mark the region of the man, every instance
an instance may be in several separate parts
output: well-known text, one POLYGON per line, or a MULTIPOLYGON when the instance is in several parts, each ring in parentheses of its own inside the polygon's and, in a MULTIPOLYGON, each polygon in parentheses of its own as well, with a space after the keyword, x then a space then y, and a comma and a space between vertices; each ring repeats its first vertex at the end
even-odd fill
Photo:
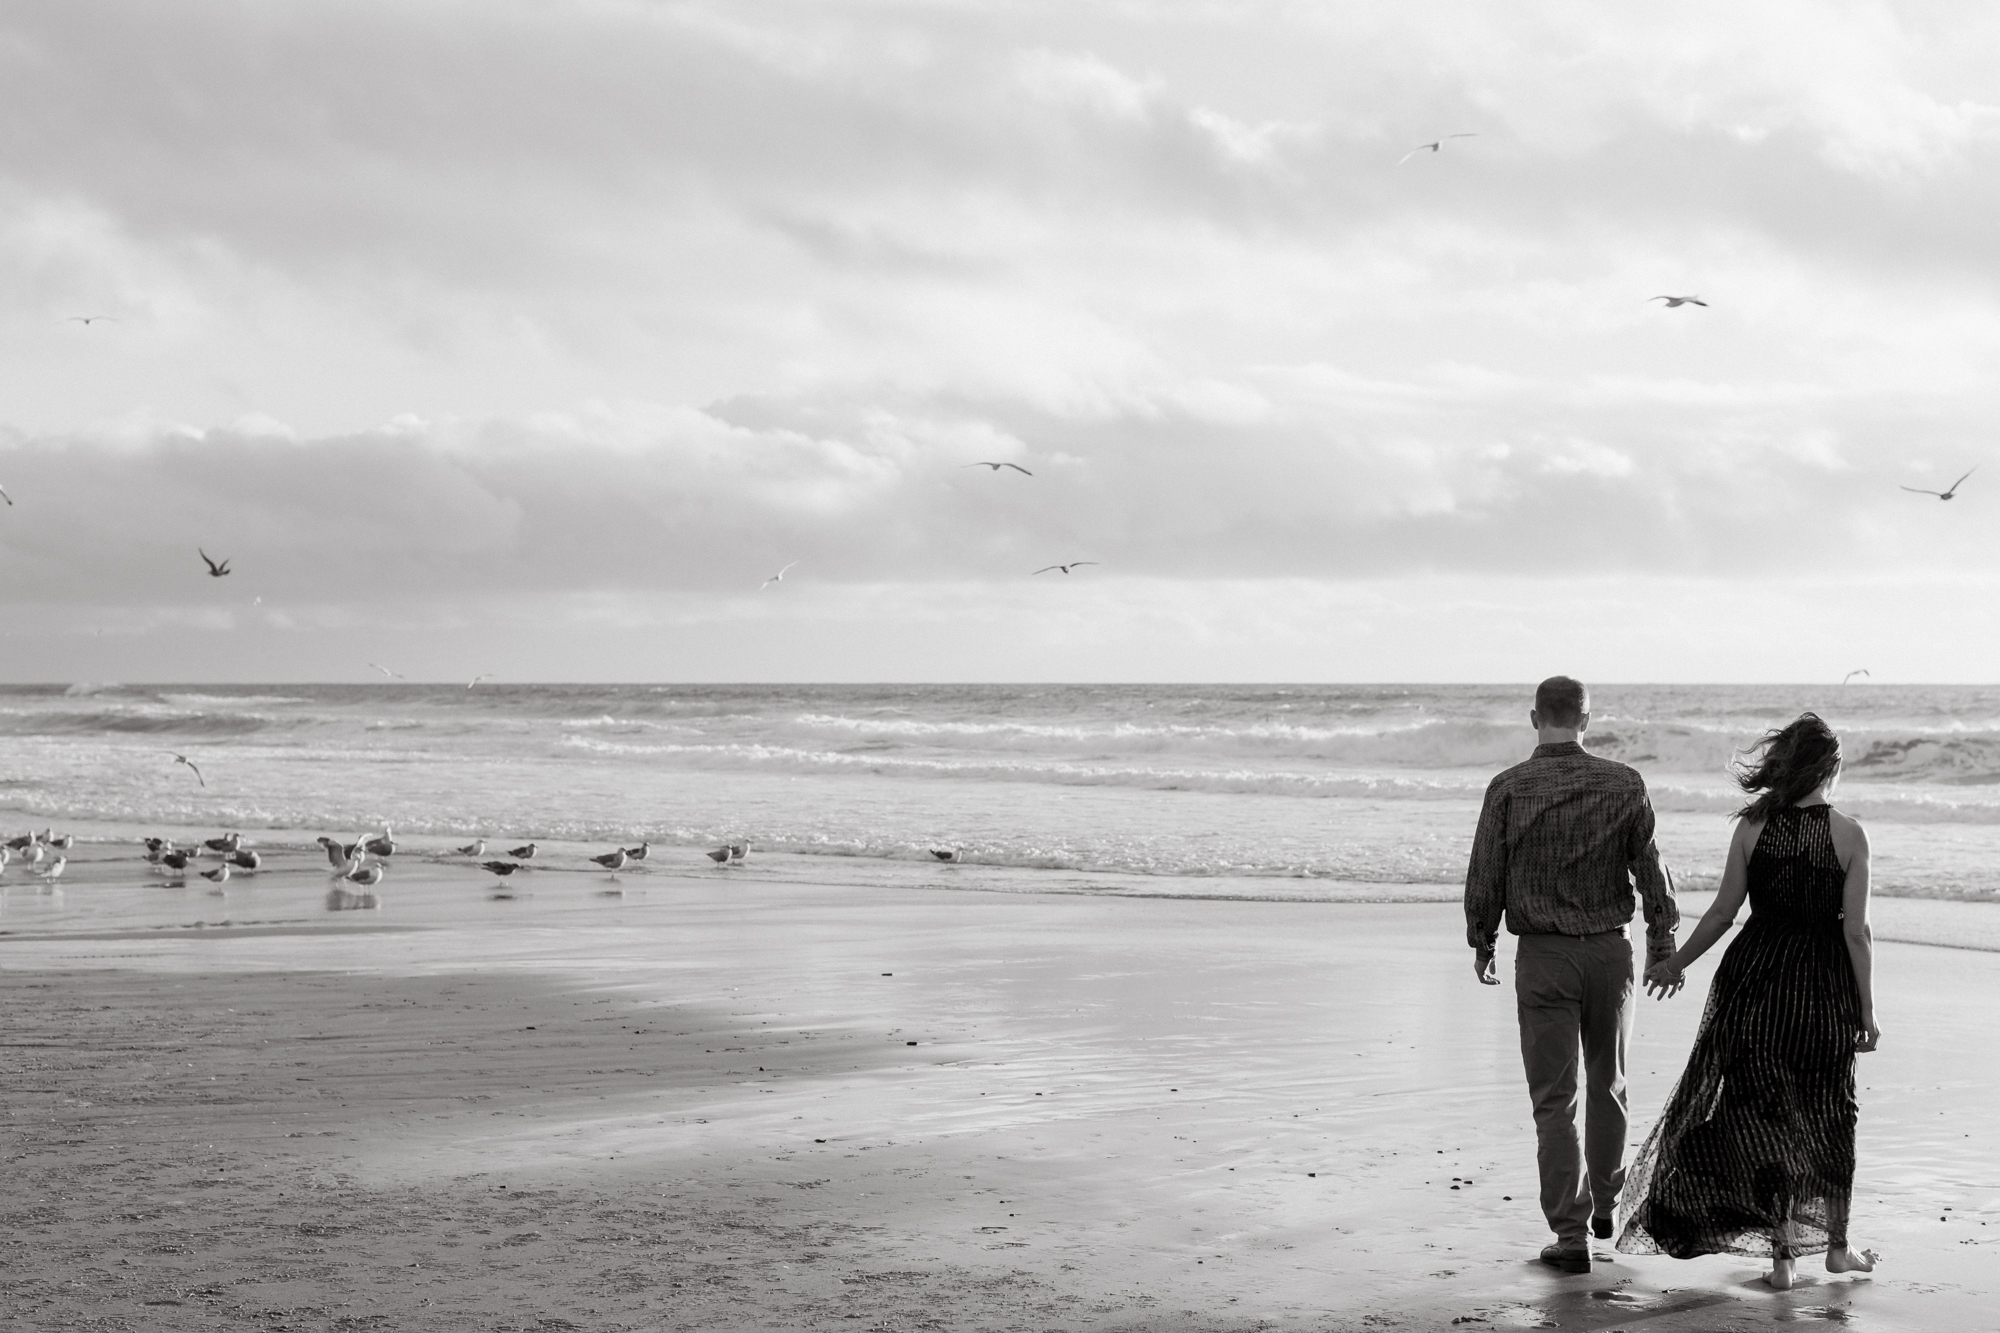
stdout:
POLYGON ((1642 776, 1628 766, 1585 753, 1578 740, 1590 721, 1587 689, 1575 679, 1557 675, 1540 684, 1529 719, 1540 740, 1531 758, 1497 775, 1486 791, 1467 874, 1464 904, 1479 982, 1497 986, 1496 933, 1502 919, 1519 939, 1515 971, 1522 1053, 1537 1129, 1542 1209, 1557 1238, 1540 1257, 1565 1272, 1588 1273, 1592 1267, 1587 1232, 1610 1239, 1624 1175, 1623 1153, 1627 1134, 1625 1059, 1634 991, 1634 960, 1626 929, 1634 910, 1634 883, 1647 921, 1648 965, 1673 955, 1679 914, 1653 839, 1655 822, 1642 776), (1587 1118, 1580 1152, 1576 1127, 1579 1055, 1587 1088, 1587 1118))

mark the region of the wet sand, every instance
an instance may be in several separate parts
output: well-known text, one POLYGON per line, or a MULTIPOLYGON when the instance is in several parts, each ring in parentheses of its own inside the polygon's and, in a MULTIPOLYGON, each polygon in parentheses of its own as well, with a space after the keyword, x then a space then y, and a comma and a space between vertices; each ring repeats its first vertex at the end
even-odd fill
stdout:
MULTIPOLYGON (((20 1328, 851 1329, 1720 1329, 1809 1320, 1880 1329, 1992 1327, 2000 1164, 1988 1127, 2000 1077, 1985 1041, 2000 1005, 2000 954, 1890 943, 1880 951, 1886 1049, 1865 1059, 1856 1238, 1888 1255, 1874 1277, 1829 1279, 1808 1263, 1799 1289, 1769 1293, 1753 1260, 1615 1257, 1587 1278, 1542 1269, 1529 1122, 1507 992, 1474 985, 1450 905, 1193 901, 971 891, 954 867, 825 883, 827 866, 772 858, 714 871, 683 848, 613 880, 558 854, 506 887, 468 867, 397 857, 377 911, 329 913, 308 854, 274 852, 267 872, 212 899, 199 881, 168 888, 125 848, 84 849, 58 901, 9 871, 0 921, 0 984, 13 1018, 5 1067, 12 1259, 0 1277, 0 1306, 20 1328)), ((1635 1140, 1666 1093, 1703 998, 1644 1005, 1633 1049, 1635 1140)))

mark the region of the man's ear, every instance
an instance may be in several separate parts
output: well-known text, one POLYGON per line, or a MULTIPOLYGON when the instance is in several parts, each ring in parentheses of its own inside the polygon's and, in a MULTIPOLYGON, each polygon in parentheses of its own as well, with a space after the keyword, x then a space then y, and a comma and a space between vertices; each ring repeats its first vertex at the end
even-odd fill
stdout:
POLYGON ((1530 727, 1538 732, 1541 728, 1541 721, 1538 710, 1531 709, 1529 715, 1530 727))
POLYGON ((1580 734, 1587 730, 1590 719, 1590 713, 1586 711, 1580 714, 1576 730, 1580 734))

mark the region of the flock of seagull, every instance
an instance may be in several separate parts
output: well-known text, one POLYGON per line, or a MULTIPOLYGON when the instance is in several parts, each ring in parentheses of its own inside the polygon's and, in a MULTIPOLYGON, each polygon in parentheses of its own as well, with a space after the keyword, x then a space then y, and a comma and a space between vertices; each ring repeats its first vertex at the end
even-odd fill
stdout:
MULTIPOLYGON (((143 837, 146 863, 182 882, 190 869, 216 886, 210 893, 226 895, 224 887, 237 873, 254 873, 263 868, 263 855, 246 845, 241 832, 232 832, 188 846, 177 846, 172 837, 143 837), (213 857, 215 865, 203 869, 199 862, 213 857)), ((324 834, 314 839, 325 854, 329 878, 334 881, 329 900, 336 907, 378 907, 377 896, 346 887, 370 890, 384 882, 387 865, 400 848, 390 826, 377 832, 359 835, 347 843, 324 834)), ((47 831, 27 834, 0 844, 0 874, 16 859, 50 882, 61 877, 74 836, 47 831), (41 865, 51 851, 57 853, 51 864, 41 865)), ((507 850, 504 859, 487 859, 487 839, 480 838, 451 850, 450 856, 474 859, 481 868, 503 880, 530 866, 541 852, 535 840, 507 850)), ((648 861, 653 850, 644 839, 636 847, 616 846, 611 851, 585 858, 613 875, 633 864, 648 861)), ((749 857, 748 841, 728 844, 703 853, 718 866, 742 865, 749 857)), ((937 853, 941 858, 956 859, 955 854, 937 853)))
POLYGON ((74 836, 68 833, 57 835, 49 828, 39 833, 32 832, 9 839, 0 844, 0 875, 16 860, 52 887, 63 875, 67 865, 67 853, 74 844, 74 836))

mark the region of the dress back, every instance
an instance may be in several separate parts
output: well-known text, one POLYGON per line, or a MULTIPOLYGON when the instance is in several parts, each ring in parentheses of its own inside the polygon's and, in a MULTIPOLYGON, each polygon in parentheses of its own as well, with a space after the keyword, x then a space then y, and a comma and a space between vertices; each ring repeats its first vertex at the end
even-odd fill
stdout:
POLYGON ((1787 807, 1773 813, 1760 833, 1749 860, 1747 882, 1752 923, 1767 929, 1820 932, 1841 930, 1846 875, 1835 852, 1830 825, 1830 804, 1787 807))

